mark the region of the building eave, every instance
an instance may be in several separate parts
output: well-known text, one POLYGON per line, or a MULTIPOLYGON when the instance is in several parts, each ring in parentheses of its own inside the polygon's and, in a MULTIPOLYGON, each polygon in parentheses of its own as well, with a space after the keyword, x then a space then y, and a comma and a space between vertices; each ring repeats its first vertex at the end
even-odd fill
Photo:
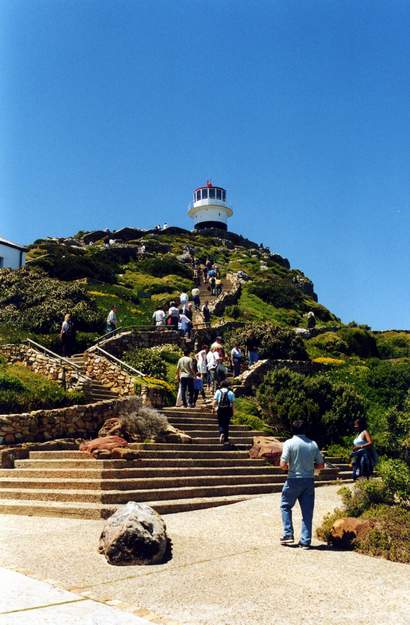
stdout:
POLYGON ((4 246, 19 250, 20 251, 26 252, 27 251, 27 247, 23 246, 13 242, 7 240, 2 238, 0 238, 0 245, 4 245, 4 246))

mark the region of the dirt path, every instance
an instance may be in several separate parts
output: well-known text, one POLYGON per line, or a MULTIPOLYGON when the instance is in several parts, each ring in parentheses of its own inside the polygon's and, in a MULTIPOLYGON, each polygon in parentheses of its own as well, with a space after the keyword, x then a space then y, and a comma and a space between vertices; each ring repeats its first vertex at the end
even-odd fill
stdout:
MULTIPOLYGON (((409 607, 410 567, 348 552, 333 552, 316 542, 316 548, 309 551, 279 546, 280 522, 278 506, 279 494, 272 494, 231 506, 167 516, 166 521, 173 544, 174 558, 166 565, 149 567, 110 567, 97 552, 98 535, 104 522, 9 516, 0 516, 0 565, 52 583, 57 587, 73 591, 103 602, 110 602, 122 609, 165 625, 359 625, 410 625, 409 607)), ((336 494, 338 487, 317 488, 316 521, 340 502, 336 494)), ((299 513, 295 512, 295 522, 299 526, 299 513)))

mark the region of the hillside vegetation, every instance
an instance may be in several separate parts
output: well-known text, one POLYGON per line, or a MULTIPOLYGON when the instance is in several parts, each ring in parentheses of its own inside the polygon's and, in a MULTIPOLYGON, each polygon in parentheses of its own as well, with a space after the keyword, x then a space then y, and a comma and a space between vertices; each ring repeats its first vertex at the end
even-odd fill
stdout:
MULTIPOLYGON (((210 259, 217 264, 221 274, 241 272, 242 282, 240 297, 223 311, 224 319, 243 323, 241 327, 225 336, 228 348, 236 342, 244 348, 250 335, 258 342, 261 357, 277 359, 313 360, 327 366, 325 371, 306 378, 290 371, 268 374, 255 397, 240 402, 238 413, 242 419, 265 423, 277 432, 288 433, 291 419, 302 415, 311 425, 312 433, 335 453, 347 455, 351 445, 351 427, 354 416, 366 416, 380 451, 400 458, 407 452, 409 437, 410 335, 405 332, 373 333, 368 327, 342 323, 332 312, 318 302, 312 282, 300 270, 292 268, 286 258, 232 233, 191 233, 177 228, 146 232, 127 228, 122 231, 122 240, 107 248, 103 244, 104 233, 81 233, 70 239, 40 239, 30 246, 27 268, 19 271, 0 270, 0 340, 14 342, 30 336, 56 351, 60 350, 58 332, 65 312, 72 314, 77 332, 76 349, 80 351, 91 345, 105 330, 105 319, 112 305, 117 305, 120 326, 152 325, 152 313, 159 306, 166 306, 182 292, 193 288, 192 253, 199 262, 210 259), (315 311, 317 331, 307 338, 296 334, 295 327, 306 327, 306 312, 315 311), (141 253, 142 242, 146 249, 141 253)), ((175 392, 175 355, 142 353, 140 349, 138 353, 124 354, 124 358, 162 384, 167 384, 175 392)), ((223 319, 214 317, 212 323, 216 326, 223 319)))

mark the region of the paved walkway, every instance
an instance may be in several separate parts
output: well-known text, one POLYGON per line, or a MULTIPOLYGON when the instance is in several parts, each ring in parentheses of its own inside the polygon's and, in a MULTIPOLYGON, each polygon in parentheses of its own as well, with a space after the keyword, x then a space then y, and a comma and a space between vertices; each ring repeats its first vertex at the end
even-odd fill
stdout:
MULTIPOLYGON (((150 622, 166 625, 303 625, 409 625, 410 566, 347 552, 334 552, 317 543, 316 548, 309 551, 279 546, 280 521, 278 509, 279 494, 271 494, 231 506, 166 516, 169 534, 173 541, 173 559, 166 564, 147 567, 110 567, 97 552, 98 537, 104 522, 12 516, 0 516, 0 565, 46 582, 52 604, 65 601, 66 591, 73 592, 71 610, 85 608, 90 618, 95 610, 95 620, 77 620, 83 625, 131 625, 134 621, 122 620, 132 614, 150 622), (125 611, 102 615, 97 611, 113 607, 125 611)), ((23 589, 0 605, 0 625, 76 623, 74 619, 54 617, 53 621, 40 619, 41 610, 37 610, 36 620, 28 620, 35 606, 41 604, 41 588, 37 599, 37 587, 33 586, 34 603, 24 603, 20 596, 27 595, 23 589), (17 610, 14 614, 4 615, 12 610, 17 610)), ((317 519, 338 504, 337 486, 317 488, 317 519)), ((37 583, 26 578, 28 588, 37 583)), ((299 525, 299 512, 294 518, 299 525)))

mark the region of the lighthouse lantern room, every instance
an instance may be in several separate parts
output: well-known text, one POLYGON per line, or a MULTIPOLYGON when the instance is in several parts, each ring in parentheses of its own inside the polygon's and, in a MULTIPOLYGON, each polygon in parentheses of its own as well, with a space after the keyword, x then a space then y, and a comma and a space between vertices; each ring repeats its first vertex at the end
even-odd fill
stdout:
POLYGON ((227 218, 233 214, 232 209, 227 205, 226 198, 226 190, 220 187, 215 187, 210 180, 206 185, 195 189, 193 193, 193 201, 188 211, 188 215, 194 220, 194 226, 195 230, 199 230, 209 228, 215 228, 227 230, 227 218))

